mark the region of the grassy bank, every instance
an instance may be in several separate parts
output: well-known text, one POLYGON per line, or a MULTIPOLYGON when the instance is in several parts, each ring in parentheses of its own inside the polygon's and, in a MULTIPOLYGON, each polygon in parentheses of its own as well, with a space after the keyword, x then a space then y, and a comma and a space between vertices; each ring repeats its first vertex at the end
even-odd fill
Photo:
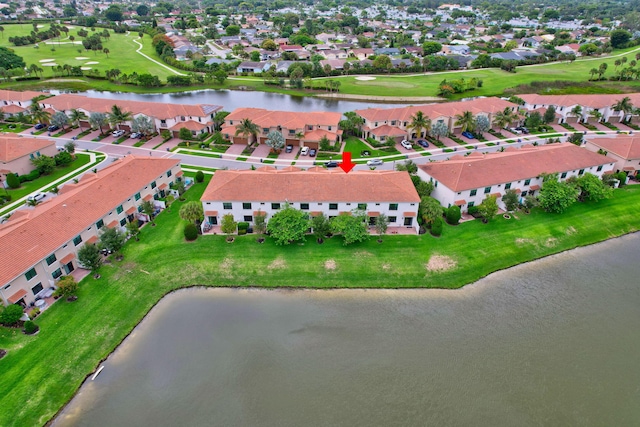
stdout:
MULTIPOLYGON (((538 211, 507 220, 501 217, 488 224, 474 221, 457 226, 446 226, 442 237, 437 239, 430 236, 385 236, 382 245, 373 238, 362 244, 344 247, 340 238, 330 238, 321 246, 310 238, 305 243, 282 247, 275 246, 269 238, 264 244, 257 244, 255 235, 238 237, 234 243, 226 243, 223 236, 205 236, 192 243, 185 243, 182 235, 183 223, 178 216, 179 202, 158 217, 156 227, 143 227, 139 242, 129 242, 124 251, 124 261, 103 266, 101 280, 85 279, 80 286, 78 301, 71 303, 60 301, 43 313, 36 321, 42 329, 37 336, 27 337, 15 330, 0 329, 0 347, 10 351, 0 362, 0 387, 4 392, 0 397, 0 426, 31 426, 44 424, 71 398, 85 377, 112 351, 163 295, 177 288, 193 285, 215 286, 302 287, 326 288, 369 287, 383 288, 422 287, 458 288, 494 271, 547 255, 639 230, 640 185, 615 191, 615 197, 597 204, 576 204, 563 215, 553 215, 538 211), (428 270, 425 266, 434 254, 447 257, 456 264, 449 270, 438 272, 428 270)), ((197 200, 206 184, 198 184, 186 194, 188 200, 197 200)))

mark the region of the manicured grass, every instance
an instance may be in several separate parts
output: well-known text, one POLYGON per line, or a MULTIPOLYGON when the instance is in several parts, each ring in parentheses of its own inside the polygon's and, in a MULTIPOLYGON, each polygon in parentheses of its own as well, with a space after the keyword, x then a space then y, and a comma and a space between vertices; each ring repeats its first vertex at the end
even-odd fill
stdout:
POLYGON ((20 123, 4 123, 0 124, 0 132, 19 133, 32 127, 31 125, 27 125, 20 123))
MULTIPOLYGON (((129 241, 124 250, 124 261, 102 266, 100 279, 87 278, 81 283, 76 303, 58 301, 35 321, 42 328, 37 336, 25 336, 18 331, 0 328, 0 347, 9 351, 0 364, 0 389, 7 391, 0 396, 0 425, 34 426, 44 424, 70 399, 82 382, 166 293, 183 286, 236 286, 340 288, 372 287, 383 288, 458 288, 497 270, 575 247, 589 244, 638 230, 640 223, 636 213, 640 207, 640 185, 616 190, 614 197, 596 204, 577 204, 561 215, 554 215, 535 210, 529 215, 517 214, 518 219, 497 218, 488 224, 474 221, 456 226, 445 226, 442 237, 437 239, 430 236, 385 236, 381 245, 374 239, 345 248, 340 237, 333 237, 320 246, 311 237, 305 242, 284 247, 276 246, 269 237, 264 244, 256 244, 256 235, 238 236, 233 244, 226 243, 223 236, 201 236, 193 243, 185 243, 182 232, 185 222, 179 219, 178 212, 182 202, 176 202, 156 219, 157 227, 146 226, 142 230, 139 242, 129 241), (428 271, 425 267, 430 257, 437 254, 451 258, 457 265, 450 270, 441 272, 428 271), (282 268, 268 268, 276 259, 282 268), (332 261, 336 268, 327 268, 326 261, 332 261)), ((187 200, 198 200, 209 178, 195 186, 185 194, 187 200)))
POLYGON ((183 169, 193 169, 205 171, 215 172, 218 169, 214 168, 207 167, 192 165, 183 164, 181 165, 183 169))
POLYGON ((386 151, 370 147, 358 138, 354 137, 348 137, 345 141, 345 146, 344 151, 352 153, 352 159, 364 158, 365 160, 370 158, 388 156, 400 154, 398 150, 392 147, 389 151, 386 151), (361 156, 361 151, 369 151, 370 155, 365 157, 361 156))

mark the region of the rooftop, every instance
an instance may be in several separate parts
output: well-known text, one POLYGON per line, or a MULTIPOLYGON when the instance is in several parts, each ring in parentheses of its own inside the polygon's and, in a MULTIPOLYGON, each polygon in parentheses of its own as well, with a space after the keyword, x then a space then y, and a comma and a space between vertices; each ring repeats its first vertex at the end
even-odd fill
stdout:
POLYGON ((56 144, 49 140, 25 137, 11 136, 0 136, 0 162, 7 163, 50 146, 54 146, 56 144))
POLYGON ((601 148, 606 151, 617 155, 627 160, 636 159, 640 159, 640 137, 632 136, 619 136, 615 138, 596 138, 589 141, 591 143, 601 148))

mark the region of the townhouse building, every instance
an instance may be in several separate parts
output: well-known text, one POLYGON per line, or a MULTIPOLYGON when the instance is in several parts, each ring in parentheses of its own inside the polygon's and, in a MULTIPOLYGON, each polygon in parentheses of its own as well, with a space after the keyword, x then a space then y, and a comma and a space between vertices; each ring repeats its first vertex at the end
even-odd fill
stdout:
POLYGON ((626 112, 614 109, 613 106, 623 98, 628 97, 633 106, 640 106, 640 93, 632 93, 628 94, 600 94, 578 95, 545 95, 531 94, 519 95, 525 101, 524 108, 528 111, 538 111, 543 113, 548 107, 554 106, 559 123, 574 123, 578 122, 589 123, 600 121, 620 122, 628 120, 635 121, 639 117, 637 113, 633 112, 626 112), (581 107, 578 114, 575 113, 576 107, 581 107))
POLYGON ((2 135, 0 138, 0 174, 15 173, 19 175, 27 174, 36 168, 32 165, 32 160, 42 155, 46 155, 52 157, 58 153, 55 143, 49 140, 15 136, 8 136, 2 135))
POLYGON ((483 115, 487 116, 491 124, 496 113, 508 108, 515 112, 519 105, 499 98, 491 97, 489 98, 480 98, 468 101, 451 102, 439 104, 430 104, 397 108, 371 108, 355 110, 356 114, 363 118, 365 122, 362 128, 365 138, 370 137, 378 141, 385 141, 390 138, 398 140, 405 138, 412 139, 419 136, 413 130, 409 129, 413 117, 420 111, 434 123, 439 122, 445 123, 451 132, 455 133, 461 126, 456 125, 457 116, 469 110, 474 116, 483 115))
POLYGON ((393 171, 352 171, 348 174, 339 169, 329 170, 317 166, 306 171, 292 166, 279 170, 268 166, 255 170, 220 170, 214 175, 201 198, 205 215, 205 221, 213 225, 220 224, 223 216, 227 214, 233 215, 235 221, 253 223, 256 216, 266 214, 266 221, 287 204, 312 216, 323 214, 330 218, 343 214, 349 214, 356 210, 363 210, 372 226, 375 222, 376 218, 383 214, 389 218, 389 227, 406 227, 418 231, 417 215, 420 198, 407 172, 393 171))
POLYGON ((257 140, 258 143, 265 143, 270 132, 275 131, 281 132, 287 144, 303 147, 302 146, 318 149, 320 140, 325 136, 332 144, 341 140, 342 130, 338 129, 341 114, 334 112, 302 112, 276 111, 257 108, 239 108, 230 113, 226 118, 221 132, 224 138, 234 143, 246 144, 257 140), (260 131, 257 135, 250 136, 241 134, 236 135, 238 125, 247 118, 259 127, 260 131))
POLYGON ((446 207, 457 205, 465 212, 470 207, 479 205, 487 196, 496 196, 500 208, 505 209, 501 199, 508 189, 515 190, 522 199, 528 195, 536 196, 543 185, 543 174, 557 173, 562 181, 572 177, 578 177, 588 172, 602 178, 603 174, 612 172, 615 164, 614 160, 569 143, 561 143, 538 146, 525 146, 519 149, 508 148, 503 152, 481 154, 477 151, 467 156, 454 156, 449 160, 429 163, 418 167, 418 174, 422 179, 433 183, 434 189, 431 195, 446 207))
POLYGON ((0 108, 5 115, 9 117, 22 113, 27 114, 33 98, 44 95, 48 96, 48 94, 34 91, 24 91, 0 90, 0 108))
POLYGON ((594 138, 586 141, 585 146, 586 149, 602 154, 615 161, 614 172, 624 171, 629 175, 633 175, 637 176, 640 169, 640 137, 634 136, 619 136, 615 138, 594 138))
MULTIPOLYGON (((213 117, 217 111, 221 110, 222 106, 207 104, 200 104, 194 105, 150 102, 142 101, 119 100, 95 98, 71 94, 62 94, 40 101, 43 108, 70 114, 72 109, 76 109, 86 114, 87 119, 79 121, 81 127, 90 127, 88 117, 93 113, 100 113, 109 114, 113 105, 117 105, 125 112, 130 112, 133 118, 141 116, 147 116, 153 120, 157 131, 168 130, 177 136, 181 128, 187 128, 195 135, 203 133, 210 133, 214 131, 213 117)), ((131 121, 119 125, 119 128, 127 131, 131 130, 131 121)))
POLYGON ((102 231, 107 227, 123 227, 129 222, 138 220, 142 202, 162 197, 174 181, 182 177, 179 160, 126 156, 96 173, 85 173, 77 184, 70 183, 63 186, 57 196, 32 208, 17 210, 6 223, 0 224, 0 256, 6 262, 0 263, 0 299, 3 304, 18 304, 27 306, 49 289, 54 286, 57 279, 72 272, 79 267, 77 253, 84 244, 97 242, 102 231))

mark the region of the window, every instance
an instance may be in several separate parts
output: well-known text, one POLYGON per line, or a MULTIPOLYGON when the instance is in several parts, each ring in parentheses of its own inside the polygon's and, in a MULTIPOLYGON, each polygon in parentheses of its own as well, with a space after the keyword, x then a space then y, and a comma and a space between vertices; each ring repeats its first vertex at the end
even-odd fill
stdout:
POLYGON ((602 165, 601 165, 597 167, 597 171, 599 172, 602 171, 603 167, 602 165))
POLYGON ((53 279, 57 279, 62 276, 62 273, 60 268, 57 268, 52 274, 53 279))
POLYGON ((141 198, 141 194, 139 192, 137 193, 136 193, 134 197, 136 201, 140 199, 141 198))
POLYGON ((123 211, 123 206, 121 205, 119 205, 116 210, 117 214, 121 214, 123 211))
POLYGON ((232 203, 230 202, 223 202, 223 209, 227 210, 231 210, 232 208, 232 203))
POLYGON ((246 210, 250 210, 252 207, 250 202, 245 202, 242 204, 242 208, 246 210))
POLYGON ((484 194, 486 194, 490 193, 491 189, 490 185, 489 187, 485 187, 484 190, 484 194))
POLYGON ((309 210, 309 203, 300 203, 300 209, 303 210, 309 210))
POLYGON ((562 180, 563 179, 567 177, 567 172, 563 172, 561 175, 562 180))
POLYGON ((391 120, 391 125, 394 126, 396 125, 396 121, 394 119, 392 122, 391 120))
POLYGON ((527 191, 523 191, 521 194, 521 198, 522 196, 523 198, 527 196, 528 192, 527 191))
POLYGON ((357 209, 360 210, 366 210, 367 208, 367 204, 365 203, 358 203, 357 209))
POLYGON ((337 210, 338 208, 338 204, 336 203, 330 203, 329 205, 329 209, 332 210, 337 210))
POLYGON ((580 169, 578 173, 578 175, 583 175, 585 171, 584 169, 580 169))
POLYGON ((505 183, 505 190, 507 190, 511 188, 511 183, 507 183, 506 185, 505 183))
POLYGON ((127 222, 127 220, 128 219, 124 218, 120 220, 120 224, 121 226, 125 226, 127 222))
POLYGON ((43 290, 43 286, 42 283, 38 283, 38 284, 33 287, 32 286, 32 291, 34 295, 36 295, 43 290))
POLYGON ((25 273, 25 276, 27 280, 31 280, 33 278, 37 275, 35 268, 33 268, 31 269, 25 273))
POLYGON ((168 178, 172 176, 172 172, 170 169, 167 173, 167 178, 168 178))
POLYGON ((56 255, 54 254, 52 254, 46 258, 47 265, 49 265, 49 266, 57 260, 56 255))
POLYGON ((411 217, 407 217, 405 218, 404 219, 404 226, 411 226, 413 222, 413 218, 411 217))
POLYGON ((142 206, 143 205, 141 205, 137 207, 137 211, 140 212, 142 212, 143 211, 142 206))
POLYGON ((393 216, 389 216, 388 219, 389 219, 389 223, 395 223, 397 221, 397 217, 393 216))
POLYGON ((470 196, 476 196, 477 192, 477 189, 474 189, 470 191, 470 196))
POLYGON ((151 188, 153 189, 156 188, 156 181, 153 181, 151 184, 151 188))
POLYGON ((295 130, 291 129, 289 131, 289 135, 293 135, 295 134, 295 130))
POLYGON ((280 209, 280 203, 271 203, 271 209, 276 210, 280 209))
POLYGON ((253 220, 253 219, 252 215, 245 215, 244 218, 244 222, 252 222, 253 220))
POLYGON ((526 179, 524 183, 525 187, 526 186, 530 185, 531 179, 526 179))
POLYGON ((100 220, 96 223, 96 225, 97 229, 101 229, 104 225, 104 221, 102 219, 100 220))
POLYGON ((398 210, 398 204, 396 203, 392 203, 390 204, 389 205, 389 210, 394 211, 398 210))
POLYGON ((472 201, 471 201, 467 204, 468 208, 469 208, 474 206, 474 202, 472 201))

